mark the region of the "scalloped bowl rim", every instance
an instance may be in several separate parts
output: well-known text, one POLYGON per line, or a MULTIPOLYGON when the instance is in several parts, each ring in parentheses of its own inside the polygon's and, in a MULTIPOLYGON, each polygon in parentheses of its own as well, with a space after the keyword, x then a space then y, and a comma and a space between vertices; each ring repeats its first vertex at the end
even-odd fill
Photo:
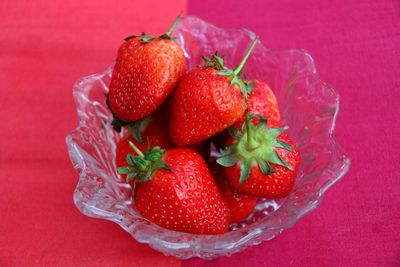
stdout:
MULTIPOLYGON (((342 156, 343 162, 342 168, 337 171, 328 182, 319 188, 318 197, 304 209, 300 209, 292 219, 285 224, 282 224, 279 228, 275 228, 276 232, 272 237, 262 238, 253 244, 248 244, 248 241, 261 235, 263 231, 259 229, 251 229, 242 244, 238 246, 235 244, 236 249, 227 253, 219 255, 215 255, 208 257, 204 257, 197 252, 198 246, 193 247, 194 244, 183 243, 175 249, 191 249, 193 255, 185 256, 175 256, 182 259, 194 257, 199 257, 209 259, 219 256, 229 256, 250 246, 256 245, 264 241, 272 239, 284 230, 291 227, 301 218, 317 208, 322 199, 325 192, 343 177, 348 171, 351 164, 351 161, 336 140, 334 136, 334 131, 336 120, 339 110, 339 95, 337 91, 322 80, 318 74, 312 56, 304 49, 289 49, 281 50, 267 49, 260 41, 257 45, 264 50, 272 52, 287 52, 294 51, 302 53, 309 58, 312 67, 311 76, 323 84, 325 88, 330 90, 335 96, 336 100, 335 106, 336 108, 331 120, 331 127, 329 131, 329 137, 331 141, 342 156)), ((74 195, 73 199, 76 206, 83 214, 90 217, 103 219, 115 222, 134 237, 138 242, 147 244, 154 248, 151 242, 157 239, 157 242, 167 242, 170 247, 178 245, 161 239, 155 236, 151 239, 144 239, 139 236, 135 230, 132 234, 122 222, 112 215, 105 217, 104 210, 96 214, 96 208, 85 203, 79 204, 77 199, 78 187, 74 191, 74 195), (87 212, 89 209, 92 213, 87 212)), ((80 119, 79 126, 68 134, 66 138, 67 145, 70 150, 74 149, 79 154, 79 150, 75 148, 75 144, 72 139, 71 132, 79 132, 84 125, 84 121, 80 119)), ((75 89, 80 81, 96 78, 103 77, 108 74, 112 66, 105 71, 86 76, 79 79, 75 84, 75 89)), ((185 233, 180 233, 183 235, 202 237, 213 239, 217 239, 221 236, 205 235, 197 235, 185 233)), ((239 29, 245 31, 252 36, 256 36, 253 32, 247 29, 239 29)), ((73 90, 73 94, 76 106, 78 106, 75 95, 77 91, 73 90)), ((208 26, 220 29, 212 24, 207 22, 208 26)), ((228 235, 236 231, 232 231, 223 235, 228 235)), ((78 183, 82 178, 83 168, 78 183)), ((160 251, 166 255, 172 254, 160 251)), ((195 17, 189 17, 193 19, 198 19, 195 17)), ((166 229, 160 227, 161 229, 166 230, 166 229)), ((234 30, 228 28, 227 30, 234 30)), ((70 152, 71 161, 72 156, 70 152)), ((78 115, 79 118, 79 110, 78 115)))

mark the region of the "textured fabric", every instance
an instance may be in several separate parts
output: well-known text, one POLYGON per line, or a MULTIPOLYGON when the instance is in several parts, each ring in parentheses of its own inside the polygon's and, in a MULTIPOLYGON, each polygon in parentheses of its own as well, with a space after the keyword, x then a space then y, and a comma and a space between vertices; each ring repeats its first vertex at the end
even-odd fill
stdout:
POLYGON ((400 175, 398 169, 400 157, 400 104, 400 2, 396 0, 390 1, 372 1, 368 0, 354 1, 313 1, 297 0, 215 1, 188 1, 188 14, 201 17, 221 27, 235 28, 240 27, 248 28, 256 32, 267 47, 276 48, 304 48, 312 54, 321 77, 339 91, 341 98, 341 105, 336 127, 336 136, 352 160, 350 171, 343 179, 329 191, 319 207, 312 213, 299 221, 295 226, 272 241, 250 248, 239 254, 209 262, 198 260, 183 261, 183 267, 211 266, 400 266, 400 175))
POLYGON ((73 204, 72 195, 78 178, 69 161, 65 141, 66 134, 77 126, 77 117, 72 97, 72 87, 76 80, 85 75, 105 70, 114 59, 119 45, 125 36, 146 31, 150 33, 159 34, 166 29, 180 11, 185 10, 185 2, 181 0, 172 0, 161 2, 155 0, 143 1, 44 1, 0 1, 0 192, 0 266, 179 266, 180 261, 171 257, 166 257, 146 246, 138 243, 115 223, 89 218, 81 214, 73 204))

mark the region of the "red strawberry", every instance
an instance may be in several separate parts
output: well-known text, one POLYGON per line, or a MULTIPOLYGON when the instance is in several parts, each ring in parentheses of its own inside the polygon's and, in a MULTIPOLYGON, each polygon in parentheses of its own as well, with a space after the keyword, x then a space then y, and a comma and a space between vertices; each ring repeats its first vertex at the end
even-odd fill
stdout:
POLYGON ((228 140, 229 147, 222 151, 222 156, 216 161, 226 167, 225 170, 226 175, 233 186, 243 192, 257 196, 269 198, 273 199, 287 196, 293 188, 300 161, 300 154, 293 142, 284 131, 287 128, 266 128, 267 120, 258 114, 259 122, 257 128, 250 120, 256 116, 248 114, 242 131, 237 130, 232 133, 236 138, 228 140))
POLYGON ((257 197, 246 194, 241 192, 236 189, 227 181, 222 167, 215 163, 210 166, 211 171, 213 175, 219 186, 222 197, 228 205, 230 212, 230 217, 229 224, 233 223, 240 222, 246 219, 251 213, 254 209, 256 204, 257 197))
POLYGON ((133 189, 134 205, 143 217, 163 227, 168 229, 196 234, 221 234, 228 231, 229 209, 221 196, 206 163, 198 153, 188 148, 179 148, 163 150, 158 147, 151 148, 144 154, 130 142, 139 156, 127 155, 127 166, 118 168, 118 173, 128 175, 128 180, 132 180, 136 183, 133 189))
MULTIPOLYGON (((250 86, 251 94, 248 95, 248 112, 252 114, 259 114, 267 118, 268 122, 268 127, 280 127, 281 121, 280 114, 276 98, 273 92, 268 85, 264 82, 257 80, 253 80, 248 82, 250 86)), ((228 131, 226 130, 215 136, 214 136, 212 141, 216 146, 218 148, 223 148, 226 142, 229 137, 228 131)), ((234 125, 239 129, 241 128, 245 120, 246 116, 245 115, 234 125)), ((253 123, 258 124, 258 118, 254 118, 253 123)))
MULTIPOLYGON (((134 151, 130 145, 129 146, 129 141, 135 144, 143 153, 147 150, 148 146, 152 147, 157 146, 168 148, 175 146, 170 139, 167 129, 167 115, 162 111, 161 111, 137 123, 128 125, 129 130, 128 134, 119 141, 117 145, 116 152, 116 163, 117 167, 121 167, 126 165, 126 156, 130 153, 134 153, 134 151)), ((121 175, 122 179, 126 180, 126 175, 121 175)))
POLYGON ((178 17, 167 33, 159 37, 154 37, 147 35, 127 37, 119 49, 110 85, 109 98, 109 105, 115 116, 120 120, 127 122, 137 121, 146 117, 158 109, 173 91, 177 85, 179 80, 185 71, 185 59, 183 51, 170 35, 180 19, 179 15, 178 17))
POLYGON ((223 64, 223 59, 214 54, 211 60, 204 57, 205 63, 205 67, 197 67, 182 77, 182 79, 173 97, 172 109, 169 128, 171 139, 179 146, 185 146, 199 143, 220 132, 232 125, 242 117, 246 107, 245 100, 240 91, 246 93, 247 88, 239 76, 249 55, 254 48, 257 40, 255 38, 240 65, 233 70, 227 69, 223 64))
MULTIPOLYGON (((249 83, 252 87, 251 92, 248 97, 248 104, 247 111, 251 114, 258 114, 263 116, 267 119, 268 123, 268 127, 280 127, 281 121, 279 109, 275 95, 269 86, 265 82, 258 80, 250 80, 249 83)), ((235 125, 239 130, 245 121, 246 115, 243 116, 235 125)), ((257 117, 252 120, 257 124, 257 117)))

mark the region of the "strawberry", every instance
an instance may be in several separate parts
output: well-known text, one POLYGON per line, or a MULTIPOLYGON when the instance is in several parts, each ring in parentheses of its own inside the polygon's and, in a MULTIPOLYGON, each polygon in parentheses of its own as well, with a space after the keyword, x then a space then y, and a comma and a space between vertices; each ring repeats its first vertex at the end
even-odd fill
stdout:
POLYGON ((153 37, 148 35, 134 36, 128 37, 119 49, 109 89, 108 99, 110 108, 117 120, 124 122, 133 122, 145 118, 159 108, 173 91, 177 85, 186 68, 184 53, 177 43, 170 36, 173 30, 180 20, 180 15, 171 27, 164 35, 157 37, 153 37))
POLYGON ((134 144, 129 143, 139 156, 127 155, 127 166, 118 168, 118 173, 127 175, 127 182, 134 181, 133 196, 135 207, 143 217, 162 227, 176 231, 186 232, 196 234, 222 234, 228 231, 229 209, 220 194, 206 163, 198 153, 188 148, 175 148, 164 150, 159 147, 149 148, 144 155, 134 144))
POLYGON ((232 125, 242 117, 246 108, 245 99, 242 94, 247 94, 247 89, 245 84, 239 77, 245 63, 256 43, 257 37, 252 43, 246 54, 238 67, 233 70, 226 68, 223 63, 223 58, 213 54, 212 59, 204 57, 205 66, 201 67, 197 67, 182 77, 181 81, 172 99, 173 102, 169 128, 171 139, 179 146, 185 146, 199 143, 220 132, 232 125))
MULTIPOLYGON (((248 97, 248 104, 247 111, 252 114, 258 114, 264 116, 268 121, 268 127, 280 127, 281 121, 279 109, 275 95, 269 86, 265 82, 258 80, 251 80, 249 81, 251 93, 248 97)), ((243 116, 235 125, 239 130, 245 121, 246 115, 243 116)), ((253 120, 257 125, 257 116, 253 120)))
POLYGON ((266 127, 267 121, 262 115, 252 115, 247 113, 245 122, 241 130, 232 127, 231 134, 235 137, 228 140, 228 144, 227 148, 221 151, 221 157, 217 159, 217 162, 225 167, 225 174, 234 187, 243 192, 257 196, 273 199, 287 196, 293 188, 300 161, 300 154, 294 143, 285 132, 286 128, 270 128, 266 127), (252 121, 256 116, 259 121, 257 128, 252 121))
MULTIPOLYGON (((251 80, 248 82, 251 93, 248 96, 248 112, 252 114, 259 114, 267 118, 269 127, 280 127, 281 121, 280 114, 276 98, 273 92, 270 88, 265 82, 257 80, 251 80)), ((226 130, 213 137, 212 141, 217 148, 221 148, 225 145, 228 138, 229 138, 229 134, 227 130, 226 130)), ((246 115, 243 116, 234 126, 240 129, 245 121, 246 115)), ((256 116, 253 121, 256 125, 258 119, 256 116)))
POLYGON ((228 205, 230 212, 230 217, 229 224, 240 222, 246 219, 251 213, 254 209, 257 201, 257 197, 246 194, 241 192, 233 187, 226 179, 225 174, 222 167, 214 162, 215 164, 210 164, 210 169, 219 187, 222 197, 228 205))
MULTIPOLYGON (((117 167, 121 167, 126 165, 126 156, 130 153, 134 153, 134 151, 129 144, 130 141, 135 144, 143 153, 147 150, 148 146, 158 146, 168 148, 175 146, 170 139, 167 129, 167 115, 163 112, 160 111, 145 119, 134 124, 131 124, 127 126, 129 130, 128 134, 121 139, 120 140, 117 145, 116 152, 116 163, 117 167)), ((126 175, 121 175, 122 179, 126 180, 126 175)))

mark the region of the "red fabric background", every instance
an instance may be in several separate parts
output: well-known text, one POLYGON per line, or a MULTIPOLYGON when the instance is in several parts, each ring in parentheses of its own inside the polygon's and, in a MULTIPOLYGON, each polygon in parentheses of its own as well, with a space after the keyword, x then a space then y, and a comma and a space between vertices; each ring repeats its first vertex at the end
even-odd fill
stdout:
POLYGON ((0 10, 0 151, 0 266, 180 266, 304 266, 400 266, 400 212, 400 185, 397 167, 399 159, 400 113, 400 3, 396 1, 376 1, 364 0, 351 3, 340 1, 271 0, 241 1, 189 1, 188 13, 200 16, 223 27, 246 27, 258 33, 263 43, 272 48, 305 48, 314 56, 320 75, 341 93, 341 109, 337 123, 336 135, 353 161, 350 172, 328 192, 320 207, 277 238, 230 257, 212 261, 192 260, 181 262, 171 257, 165 257, 146 246, 139 244, 114 223, 88 218, 79 213, 72 203, 72 193, 78 179, 68 159, 64 138, 66 134, 78 125, 71 93, 73 83, 81 76, 104 70, 113 59, 121 38, 128 34, 145 31, 160 33, 186 5, 185 0, 155 1, 119 1, 113 4, 102 1, 42 1, 0 1, 0 10))
POLYGON ((343 179, 328 192, 320 207, 274 240, 249 249, 239 254, 209 262, 193 260, 183 262, 183 267, 210 266, 400 266, 400 175, 398 169, 400 157, 400 104, 400 2, 396 0, 390 1, 341 1, 337 0, 323 1, 289 0, 221 1, 202 0, 204 1, 189 1, 187 13, 199 16, 222 27, 246 27, 256 32, 266 46, 274 48, 303 48, 309 51, 316 61, 317 68, 322 78, 338 90, 341 96, 341 105, 336 128, 336 136, 347 152, 352 160, 350 171, 343 179))

